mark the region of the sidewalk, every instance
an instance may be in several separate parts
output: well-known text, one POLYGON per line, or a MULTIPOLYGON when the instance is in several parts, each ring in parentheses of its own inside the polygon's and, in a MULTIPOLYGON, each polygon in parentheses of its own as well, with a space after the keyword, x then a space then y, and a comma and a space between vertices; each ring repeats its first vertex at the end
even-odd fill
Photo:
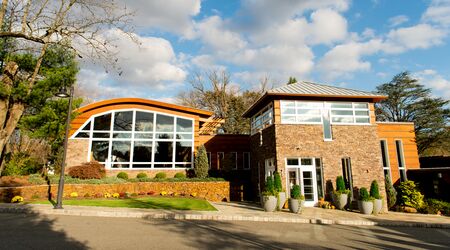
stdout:
POLYGON ((370 226, 398 226, 419 227, 450 228, 450 217, 434 215, 411 214, 392 212, 375 216, 371 215, 363 215, 359 213, 336 210, 329 210, 318 208, 305 208, 302 214, 294 214, 287 211, 268 213, 253 204, 228 202, 230 203, 219 202, 221 203, 211 203, 219 211, 191 211, 169 210, 97 207, 75 206, 65 206, 62 210, 55 209, 50 205, 26 204, 28 205, 14 204, 0 204, 0 213, 34 213, 44 215, 63 215, 86 216, 113 217, 122 217, 152 219, 202 220, 231 221, 251 221, 274 222, 297 223, 328 224, 370 226))

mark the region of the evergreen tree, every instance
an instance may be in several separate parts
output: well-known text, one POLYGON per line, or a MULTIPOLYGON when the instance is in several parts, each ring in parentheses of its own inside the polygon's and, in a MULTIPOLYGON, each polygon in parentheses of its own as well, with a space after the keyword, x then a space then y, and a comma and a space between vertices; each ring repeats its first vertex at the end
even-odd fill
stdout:
POLYGON ((208 176, 208 172, 209 166, 207 154, 206 149, 204 146, 205 145, 200 145, 198 148, 194 163, 194 171, 197 178, 207 178, 208 176))
POLYGON ((298 82, 297 81, 295 77, 289 77, 289 79, 287 85, 293 84, 298 82))
POLYGON ((376 104, 376 110, 377 120, 382 121, 407 122, 414 122, 415 128, 416 138, 419 154, 423 155, 428 151, 438 148, 450 153, 449 148, 445 149, 445 145, 449 145, 450 139, 450 129, 449 125, 450 119, 450 111, 448 108, 449 100, 445 100, 441 98, 435 98, 431 96, 431 90, 426 88, 415 79, 411 78, 408 72, 402 72, 394 77, 390 82, 381 85, 377 87, 377 93, 388 96, 388 98, 376 104))

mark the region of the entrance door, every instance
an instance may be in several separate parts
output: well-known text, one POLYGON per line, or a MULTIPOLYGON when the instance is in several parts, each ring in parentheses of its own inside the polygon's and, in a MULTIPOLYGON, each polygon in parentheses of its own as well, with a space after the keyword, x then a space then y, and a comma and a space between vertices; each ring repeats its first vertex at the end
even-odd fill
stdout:
POLYGON ((305 206, 309 207, 313 207, 318 201, 317 192, 317 186, 315 185, 316 181, 316 174, 314 166, 302 166, 298 168, 292 168, 288 169, 288 175, 289 191, 295 185, 300 185, 301 189, 301 193, 305 196, 305 206))

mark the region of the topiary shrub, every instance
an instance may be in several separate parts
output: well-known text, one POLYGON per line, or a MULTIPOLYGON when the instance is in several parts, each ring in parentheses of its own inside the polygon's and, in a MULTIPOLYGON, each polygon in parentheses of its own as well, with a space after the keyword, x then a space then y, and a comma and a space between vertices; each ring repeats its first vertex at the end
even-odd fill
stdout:
POLYGON ((174 178, 179 179, 187 178, 186 177, 186 175, 184 173, 180 172, 176 173, 174 176, 174 178))
POLYGON ((337 176, 336 179, 336 191, 341 192, 345 191, 346 190, 345 185, 345 184, 344 180, 342 176, 337 176))
POLYGON ((139 173, 138 173, 136 177, 137 178, 139 179, 148 178, 147 174, 143 172, 139 173))
POLYGON ((68 175, 72 177, 72 178, 85 179, 100 179, 105 177, 106 173, 104 165, 94 161, 92 162, 88 162, 78 166, 71 167, 68 172, 68 175))
POLYGON ((198 178, 207 178, 208 176, 209 165, 207 156, 206 149, 203 144, 198 147, 197 153, 195 157, 194 164, 194 168, 195 176, 198 178))
POLYGON ((127 173, 125 172, 120 172, 117 174, 117 178, 127 180, 129 177, 127 173))
POLYGON ((381 197, 379 193, 379 188, 378 184, 376 180, 372 181, 370 188, 370 196, 374 198, 375 199, 381 199, 381 197))
POLYGON ((282 187, 281 176, 279 172, 277 171, 275 172, 274 173, 274 188, 277 193, 282 192, 282 187))
POLYGON ((302 196, 301 193, 300 186, 298 185, 294 185, 291 190, 291 198, 296 199, 298 199, 303 200, 304 198, 303 194, 302 196))
POLYGON ((389 175, 386 175, 385 178, 385 183, 387 199, 388 207, 390 209, 395 206, 397 199, 397 193, 391 182, 389 175))
POLYGON ((365 187, 361 187, 363 188, 360 188, 359 193, 359 197, 361 201, 370 201, 372 200, 367 189, 365 187))
POLYGON ((160 172, 155 175, 155 179, 166 179, 167 176, 165 172, 160 172))
POLYGON ((275 188, 274 185, 274 181, 272 176, 267 176, 264 190, 263 195, 266 196, 275 196, 276 194, 275 188))
POLYGON ((420 209, 424 204, 424 200, 423 199, 424 197, 417 188, 416 184, 412 181, 404 181, 399 184, 398 189, 398 196, 397 194, 398 200, 400 205, 412 207, 416 209, 420 209))

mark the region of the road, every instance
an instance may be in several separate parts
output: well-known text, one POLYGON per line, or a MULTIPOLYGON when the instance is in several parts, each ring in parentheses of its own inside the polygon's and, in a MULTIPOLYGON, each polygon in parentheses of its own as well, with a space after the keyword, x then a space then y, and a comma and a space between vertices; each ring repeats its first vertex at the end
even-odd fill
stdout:
POLYGON ((126 218, 87 217, 69 216, 47 216, 23 214, 0 214, 0 249, 116 249, 228 249, 350 249, 448 249, 450 242, 450 229, 415 228, 407 227, 377 227, 371 226, 363 227, 332 225, 298 224, 259 222, 233 222, 199 221, 152 220, 126 218))

